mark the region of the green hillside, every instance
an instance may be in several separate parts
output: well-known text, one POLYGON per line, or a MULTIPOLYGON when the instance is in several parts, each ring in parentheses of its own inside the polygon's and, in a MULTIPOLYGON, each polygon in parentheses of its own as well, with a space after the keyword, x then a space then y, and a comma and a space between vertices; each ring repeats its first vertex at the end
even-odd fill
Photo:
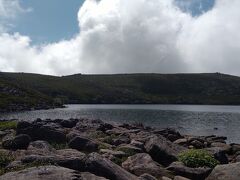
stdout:
POLYGON ((9 82, 17 83, 18 86, 29 88, 51 97, 63 100, 66 103, 88 103, 125 104, 135 104, 139 103, 148 104, 217 104, 240 104, 240 78, 235 76, 226 75, 217 73, 207 74, 128 74, 106 75, 83 75, 79 74, 75 75, 59 77, 34 74, 18 73, 2 73, 2 78, 9 82))
POLYGON ((47 96, 47 95, 43 94, 38 91, 28 88, 19 85, 13 81, 9 81, 4 78, 3 77, 1 73, 0 78, 0 112, 19 111, 23 110, 38 109, 46 109, 51 108, 58 105, 55 103, 53 98, 47 96))

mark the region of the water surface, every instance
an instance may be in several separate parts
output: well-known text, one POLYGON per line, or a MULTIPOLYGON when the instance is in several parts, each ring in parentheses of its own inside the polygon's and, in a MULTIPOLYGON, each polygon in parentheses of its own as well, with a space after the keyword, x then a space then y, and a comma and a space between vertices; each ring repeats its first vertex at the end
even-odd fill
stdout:
POLYGON ((176 129, 183 133, 198 135, 213 135, 211 134, 226 136, 228 137, 229 142, 235 142, 240 143, 240 106, 217 106, 195 105, 67 105, 67 108, 62 109, 44 110, 26 112, 3 114, 0 115, 0 119, 14 119, 27 120, 31 121, 37 118, 47 119, 46 118, 54 119, 59 118, 63 119, 76 118, 87 118, 100 119, 109 122, 128 123, 139 122, 149 126, 158 127, 171 127, 176 129))

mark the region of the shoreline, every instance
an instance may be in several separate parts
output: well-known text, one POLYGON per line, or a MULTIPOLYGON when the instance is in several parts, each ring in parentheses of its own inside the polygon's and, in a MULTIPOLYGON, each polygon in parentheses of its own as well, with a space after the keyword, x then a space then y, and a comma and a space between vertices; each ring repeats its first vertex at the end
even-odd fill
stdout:
POLYGON ((218 136, 194 136, 181 134, 175 130, 170 128, 162 129, 150 127, 146 127, 140 123, 131 124, 111 123, 106 123, 100 120, 86 119, 71 119, 67 120, 59 119, 37 119, 33 122, 23 121, 8 121, 0 122, 1 147, 0 152, 8 154, 9 157, 13 157, 9 163, 1 169, 4 175, 0 177, 5 179, 12 178, 14 173, 27 171, 29 172, 41 170, 41 166, 46 167, 57 173, 60 168, 66 168, 61 170, 67 171, 73 170, 83 175, 84 171, 99 179, 101 178, 122 180, 133 179, 143 180, 151 177, 153 180, 161 178, 176 179, 180 176, 191 179, 205 179, 214 176, 214 172, 223 166, 236 166, 240 168, 240 144, 227 144, 226 137, 218 136), (179 160, 179 154, 193 149, 202 150, 207 153, 218 162, 219 165, 215 167, 207 167, 197 168, 189 167, 179 160))

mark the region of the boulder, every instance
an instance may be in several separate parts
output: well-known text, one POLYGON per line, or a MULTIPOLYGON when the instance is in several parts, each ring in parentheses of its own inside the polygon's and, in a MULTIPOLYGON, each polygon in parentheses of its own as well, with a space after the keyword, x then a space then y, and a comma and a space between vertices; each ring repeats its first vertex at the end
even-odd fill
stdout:
POLYGON ((54 149, 47 141, 37 140, 39 141, 34 141, 30 143, 27 149, 29 151, 34 152, 40 154, 48 154, 54 151, 54 149))
POLYGON ((194 140, 190 142, 190 146, 191 144, 194 148, 198 149, 200 149, 204 148, 205 144, 204 146, 204 143, 198 140, 194 140))
POLYGON ((183 139, 179 139, 173 142, 176 144, 181 145, 187 145, 188 144, 188 140, 185 138, 181 138, 183 139))
POLYGON ((214 158, 218 160, 221 164, 227 164, 228 162, 228 156, 227 158, 226 153, 224 149, 220 147, 213 147, 209 148, 206 148, 204 149, 210 153, 210 154, 214 156, 214 158))
POLYGON ((113 125, 106 123, 102 124, 100 124, 100 126, 96 129, 103 132, 107 132, 105 131, 110 130, 114 128, 113 125))
POLYGON ((232 150, 233 155, 234 154, 238 152, 240 152, 240 144, 231 144, 232 150))
POLYGON ((132 139, 130 145, 132 145, 143 150, 144 150, 144 144, 142 142, 138 141, 137 141, 133 139, 133 141, 132 139))
POLYGON ((13 172, 7 173, 1 176, 0 175, 0 180, 61 180, 74 179, 93 180, 106 180, 105 178, 96 176, 90 173, 83 173, 69 169, 61 167, 53 166, 43 166, 39 167, 34 167, 22 170, 17 172, 13 172))
POLYGON ((16 133, 19 134, 26 134, 30 136, 32 140, 45 140, 49 142, 63 143, 66 142, 66 137, 64 133, 63 129, 59 128, 59 126, 54 123, 50 123, 46 124, 45 122, 33 122, 31 123, 23 121, 20 121, 17 125, 16 133))
POLYGON ((165 170, 161 165, 156 162, 152 160, 151 156, 145 153, 140 153, 130 157, 124 162, 122 163, 122 167, 128 171, 138 176, 143 175, 141 174, 147 173, 155 177, 159 178, 163 176, 172 177, 172 176, 169 171, 165 170))
POLYGON ((100 153, 101 153, 108 156, 112 155, 113 156, 119 158, 123 158, 121 157, 127 156, 125 155, 127 154, 122 151, 117 151, 106 149, 100 149, 100 153))
POLYGON ((180 136, 182 135, 174 129, 170 128, 166 128, 166 129, 154 131, 155 134, 159 134, 163 136, 169 140, 173 142, 177 140, 178 139, 184 138, 182 137, 184 136, 180 136))
POLYGON ((240 176, 240 163, 231 163, 233 164, 220 165, 216 166, 211 173, 206 179, 207 180, 239 180, 240 176))
POLYGON ((186 166, 181 162, 173 162, 167 169, 174 172, 175 175, 177 175, 189 178, 190 179, 199 180, 203 180, 211 173, 211 169, 209 168, 204 167, 200 168, 191 168, 186 166))
POLYGON ((28 135, 24 134, 20 134, 15 137, 3 140, 2 145, 3 148, 8 149, 14 150, 21 149, 27 149, 28 146, 31 141, 31 139, 28 135))
POLYGON ((125 144, 129 144, 131 140, 130 139, 128 136, 118 136, 118 137, 113 139, 112 141, 112 145, 119 146, 117 145, 125 144))
POLYGON ((232 147, 229 145, 224 143, 218 142, 213 142, 215 143, 211 143, 211 147, 218 147, 219 148, 226 153, 230 154, 232 150, 232 147))
MULTIPOLYGON (((138 180, 156 180, 158 179, 153 176, 149 174, 145 173, 146 174, 141 174, 143 175, 139 176, 138 180)), ((170 178, 170 180, 171 180, 171 179, 170 178)))
POLYGON ((99 176, 114 180, 134 180, 138 178, 134 175, 128 172, 119 166, 107 159, 102 157, 102 156, 97 153, 90 153, 86 159, 86 171, 90 172, 99 176))
POLYGON ((88 138, 83 137, 79 136, 78 136, 74 138, 68 143, 68 145, 70 148, 80 150, 78 151, 94 152, 98 150, 98 144, 94 141, 88 138))
POLYGON ((173 180, 190 180, 190 179, 180 176, 175 176, 173 180))
POLYGON ((165 166, 167 166, 171 163, 175 161, 177 161, 178 154, 186 150, 186 148, 178 145, 171 142, 165 138, 161 136, 153 136, 155 137, 151 137, 145 144, 145 147, 146 151, 150 154, 153 159, 154 160, 161 164, 165 166))
POLYGON ((129 144, 125 144, 118 146, 116 150, 125 152, 127 156, 131 156, 137 153, 142 153, 143 151, 143 150, 139 148, 129 144))
POLYGON ((55 164, 64 167, 76 170, 83 171, 84 171, 85 167, 85 160, 86 156, 85 154, 73 149, 65 149, 61 150, 58 150, 54 153, 47 155, 39 155, 35 154, 29 155, 24 156, 21 160, 22 163, 25 164, 36 162, 38 162, 48 164, 55 164))
POLYGON ((67 128, 71 128, 75 127, 78 121, 77 119, 70 119, 68 120, 62 120, 60 123, 61 126, 67 128))

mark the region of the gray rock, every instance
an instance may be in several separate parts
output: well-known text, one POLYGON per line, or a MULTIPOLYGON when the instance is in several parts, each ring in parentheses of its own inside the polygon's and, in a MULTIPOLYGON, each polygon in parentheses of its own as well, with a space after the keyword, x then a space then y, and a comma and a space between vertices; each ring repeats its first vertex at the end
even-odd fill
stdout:
POLYGON ((118 152, 119 151, 122 151, 126 153, 127 156, 131 156, 137 153, 142 153, 143 151, 143 150, 139 148, 129 144, 124 144, 117 147, 118 152))
POLYGON ((42 152, 42 154, 47 154, 55 150, 54 149, 47 141, 37 140, 39 141, 34 141, 30 143, 27 150, 29 151, 42 152))
POLYGON ((194 141, 191 141, 190 145, 194 146, 194 148, 199 149, 204 148, 204 143, 200 141, 196 140, 192 140, 194 141))
POLYGON ((232 148, 232 153, 234 154, 240 151, 240 144, 231 144, 232 148))
POLYGON ((47 124, 44 122, 35 122, 31 123, 23 121, 20 121, 17 126, 17 131, 16 129, 17 134, 26 134, 30 136, 32 140, 44 140, 49 142, 53 142, 60 143, 66 142, 66 137, 64 133, 63 129, 59 128, 60 127, 53 123, 49 123, 47 124))
POLYGON ((227 164, 228 162, 228 157, 226 155, 225 149, 224 149, 220 147, 213 147, 209 148, 206 148, 204 149, 210 153, 210 154, 214 156, 214 158, 218 160, 221 164, 227 164))
POLYGON ((181 138, 183 139, 179 139, 173 142, 176 144, 181 145, 185 145, 189 142, 188 141, 186 138, 181 138))
POLYGON ((218 142, 213 142, 215 143, 211 143, 211 147, 217 147, 222 149, 222 151, 224 151, 226 153, 230 154, 232 150, 232 147, 229 145, 224 143, 218 142))
POLYGON ((180 153, 186 150, 187 149, 183 147, 178 145, 171 142, 165 138, 161 136, 156 136, 152 137, 146 142, 145 147, 146 151, 150 154, 153 159, 154 160, 161 164, 165 166, 167 166, 171 163, 175 161, 177 161, 177 157, 179 154, 180 153))
POLYGON ((70 148, 76 149, 80 151, 93 152, 97 151, 98 149, 98 144, 94 141, 88 138, 83 137, 79 136, 78 136, 74 138, 68 143, 68 144, 70 148))
POLYGON ((68 120, 63 120, 60 122, 61 126, 67 128, 71 128, 75 127, 78 121, 77 119, 70 119, 68 120))
POLYGON ((180 176, 176 176, 175 175, 174 180, 190 180, 190 179, 180 176))
POLYGON ((130 157, 124 162, 122 163, 122 167, 128 171, 138 176, 143 175, 141 174, 147 173, 152 175, 155 177, 159 178, 163 176, 172 177, 173 177, 170 173, 170 172, 164 169, 161 165, 156 162, 152 160, 151 156, 145 153, 140 153, 130 157))
POLYGON ((132 139, 130 145, 132 145, 143 150, 144 148, 144 144, 142 142, 138 141, 137 141, 133 139, 133 141, 132 139))
POLYGON ((2 145, 3 148, 8 149, 14 150, 21 149, 27 149, 28 146, 31 140, 31 139, 28 135, 24 134, 21 134, 17 136, 16 137, 3 140, 2 145))
POLYGON ((131 141, 129 137, 125 136, 118 136, 118 137, 113 139, 112 141, 112 145, 119 146, 117 145, 125 144, 129 144, 130 142, 131 141))
POLYGON ((47 155, 39 155, 35 154, 29 155, 24 156, 21 160, 23 164, 38 162, 48 164, 56 164, 60 166, 76 170, 83 171, 85 168, 85 160, 86 156, 85 154, 73 149, 65 149, 63 150, 58 150, 54 153, 47 155))
POLYGON ((121 158, 124 156, 126 156, 126 153, 122 151, 115 151, 107 149, 100 149, 100 153, 107 155, 112 155, 116 157, 121 158))
POLYGON ((186 167, 183 163, 179 162, 175 162, 171 164, 167 169, 174 172, 175 175, 177 175, 189 178, 190 179, 199 180, 203 180, 211 173, 211 169, 209 168, 204 168, 206 167, 200 168, 194 168, 186 167))
POLYGON ((86 171, 90 172, 99 176, 100 176, 114 180, 134 180, 138 178, 134 175, 128 172, 119 166, 107 159, 102 157, 102 156, 97 153, 93 153, 89 154, 86 160, 86 171))
MULTIPOLYGON (((149 174, 145 173, 146 174, 141 174, 143 175, 139 176, 138 180, 156 180, 158 179, 153 176, 149 174)), ((170 180, 171 180, 171 179, 170 178, 170 180)))
POLYGON ((0 175, 0 180, 67 180, 73 179, 92 180, 106 180, 105 178, 96 176, 92 174, 88 173, 83 173, 69 169, 61 167, 53 166, 42 166, 40 167, 35 167, 22 170, 17 172, 13 172, 7 173, 1 176, 0 175))
POLYGON ((239 180, 240 176, 240 163, 231 163, 233 164, 220 165, 216 166, 213 170, 211 174, 208 176, 206 180, 239 180))

